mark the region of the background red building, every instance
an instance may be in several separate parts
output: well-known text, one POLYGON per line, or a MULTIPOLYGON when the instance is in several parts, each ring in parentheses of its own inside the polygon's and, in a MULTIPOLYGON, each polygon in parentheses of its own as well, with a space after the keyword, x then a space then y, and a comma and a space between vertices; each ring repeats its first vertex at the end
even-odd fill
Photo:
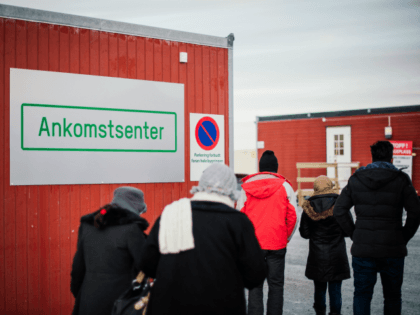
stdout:
MULTIPOLYGON (((257 117, 257 141, 264 141, 264 149, 258 149, 258 160, 265 150, 274 150, 279 162, 279 173, 283 175, 290 180, 294 188, 297 189, 297 175, 296 162, 334 162, 328 159, 334 154, 334 146, 330 155, 327 151, 328 147, 327 133, 332 135, 332 142, 336 141, 338 149, 335 153, 348 154, 351 162, 360 162, 360 167, 371 163, 370 145, 379 140, 386 140, 413 141, 413 156, 412 179, 415 189, 420 192, 420 154, 420 105, 408 106, 329 112, 279 116, 257 117), (386 126, 392 126, 392 139, 386 139, 385 131, 386 126), (333 130, 344 130, 344 132, 339 132, 334 141, 334 134, 333 130), (339 134, 349 132, 341 138, 339 134)), ((302 170, 302 177, 314 177, 327 174, 324 169, 302 170)), ((312 188, 312 183, 303 183, 303 188, 312 188)))

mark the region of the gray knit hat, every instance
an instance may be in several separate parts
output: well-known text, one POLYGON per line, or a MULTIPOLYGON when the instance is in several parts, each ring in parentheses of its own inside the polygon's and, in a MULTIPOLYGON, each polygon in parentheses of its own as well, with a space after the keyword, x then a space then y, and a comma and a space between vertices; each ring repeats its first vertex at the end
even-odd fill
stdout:
POLYGON ((125 187, 120 187, 114 190, 114 197, 111 204, 130 211, 138 215, 147 211, 147 207, 144 201, 144 195, 142 191, 136 188, 127 186, 125 187))
POLYGON ((222 195, 227 196, 234 201, 239 198, 240 193, 237 189, 237 183, 235 175, 233 171, 227 166, 223 164, 218 163, 214 163, 205 169, 201 176, 198 186, 194 186, 190 192, 193 194, 197 192, 201 192, 216 193, 222 195))

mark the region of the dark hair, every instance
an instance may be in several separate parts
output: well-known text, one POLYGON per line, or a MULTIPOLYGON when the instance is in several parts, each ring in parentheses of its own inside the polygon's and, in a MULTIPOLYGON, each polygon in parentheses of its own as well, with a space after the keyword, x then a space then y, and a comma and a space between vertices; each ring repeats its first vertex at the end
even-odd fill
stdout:
POLYGON ((377 161, 381 161, 390 162, 393 156, 393 145, 388 141, 378 141, 369 147, 371 148, 372 160, 373 162, 377 161))
POLYGON ((104 229, 108 224, 109 212, 113 210, 114 206, 110 204, 107 204, 96 211, 96 213, 94 217, 94 226, 99 229, 104 229))

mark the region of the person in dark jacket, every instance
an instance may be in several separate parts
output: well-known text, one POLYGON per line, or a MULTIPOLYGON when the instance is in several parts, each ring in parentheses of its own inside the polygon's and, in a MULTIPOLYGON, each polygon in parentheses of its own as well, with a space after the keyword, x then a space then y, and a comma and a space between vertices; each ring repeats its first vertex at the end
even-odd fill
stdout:
POLYGON ((266 274, 263 254, 256 237, 252 223, 246 215, 232 208, 239 193, 236 189, 236 179, 232 170, 224 164, 212 164, 203 172, 198 185, 190 191, 195 195, 190 199, 184 198, 167 206, 152 228, 143 251, 140 266, 147 276, 155 278, 147 311, 147 315, 181 314, 186 315, 246 315, 244 288, 253 288, 264 281, 266 274))
POLYGON ((71 274, 71 291, 76 299, 73 314, 88 315, 97 315, 111 314, 114 301, 128 288, 138 272, 138 266, 141 256, 141 251, 146 239, 144 231, 149 225, 147 221, 139 215, 146 211, 143 192, 133 187, 119 187, 114 192, 114 197, 111 203, 90 214, 82 216, 78 237, 77 251, 74 257, 71 274))
POLYGON ((314 183, 314 192, 312 196, 302 204, 303 210, 301 220, 301 224, 299 230, 302 237, 310 240, 309 247, 309 254, 306 267, 305 276, 314 281, 314 309, 318 315, 326 314, 326 291, 328 286, 330 301, 330 315, 336 315, 340 314, 342 304, 341 291, 342 281, 350 278, 350 269, 346 250, 345 235, 333 216, 334 205, 339 195, 333 189, 333 183, 327 176, 318 176, 314 183))
POLYGON ((370 315, 370 305, 378 271, 381 276, 384 298, 384 314, 401 315, 401 288, 403 280, 404 264, 404 259, 407 254, 407 244, 417 231, 420 223, 420 203, 415 190, 409 176, 391 164, 393 152, 393 145, 387 141, 379 141, 371 146, 372 163, 357 170, 350 178, 348 184, 343 190, 336 203, 334 210, 334 216, 342 228, 353 240, 351 251, 353 257, 352 264, 354 275, 354 302, 353 306, 354 314, 370 315), (349 213, 351 206, 355 206, 356 224, 352 221, 349 213), (403 227, 402 220, 403 208, 407 213, 406 223, 403 227))

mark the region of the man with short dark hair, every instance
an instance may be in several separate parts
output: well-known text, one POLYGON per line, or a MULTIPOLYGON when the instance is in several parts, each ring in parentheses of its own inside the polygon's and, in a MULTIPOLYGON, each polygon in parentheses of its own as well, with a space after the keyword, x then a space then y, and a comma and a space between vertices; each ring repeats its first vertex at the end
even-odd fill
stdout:
POLYGON ((420 223, 420 203, 409 176, 391 164, 393 152, 393 145, 388 141, 379 141, 371 146, 372 163, 358 169, 350 178, 348 184, 343 190, 335 205, 334 216, 341 227, 353 240, 351 251, 353 258, 352 263, 355 287, 353 309, 355 315, 370 315, 370 305, 378 271, 380 274, 383 288, 384 300, 384 314, 395 315, 401 314, 401 288, 403 280, 404 264, 404 259, 407 254, 407 243, 415 235, 420 223), (355 225, 349 211, 354 206, 357 220, 355 225), (407 213, 406 225, 402 225, 402 218, 403 208, 407 213))
MULTIPOLYGON (((256 235, 260 245, 263 250, 268 271, 267 279, 269 288, 267 306, 267 315, 281 315, 283 310, 283 300, 284 278, 286 246, 293 234, 296 226, 296 210, 297 206, 296 201, 296 196, 289 181, 277 173, 278 169, 278 161, 273 151, 267 150, 263 154, 259 162, 259 173, 250 175, 244 178, 242 188, 243 188, 242 195, 236 207, 248 216, 254 226, 256 235)), ((264 310, 263 301, 263 282, 261 285, 249 291, 248 308, 248 315, 262 315, 264 310)))

